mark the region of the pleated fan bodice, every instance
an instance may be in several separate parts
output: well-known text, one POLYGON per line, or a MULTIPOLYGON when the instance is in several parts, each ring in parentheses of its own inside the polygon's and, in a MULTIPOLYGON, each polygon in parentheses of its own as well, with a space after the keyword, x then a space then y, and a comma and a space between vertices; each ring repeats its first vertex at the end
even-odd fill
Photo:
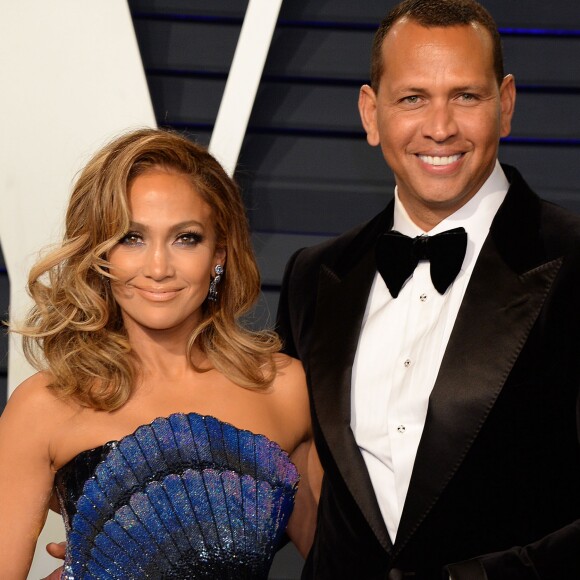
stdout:
POLYGON ((283 535, 292 510, 299 476, 287 453, 267 437, 234 427, 213 417, 191 413, 159 418, 123 438, 80 453, 57 472, 55 483, 67 534, 67 547, 63 579, 129 579, 133 578, 214 579, 266 578, 274 555, 283 535))

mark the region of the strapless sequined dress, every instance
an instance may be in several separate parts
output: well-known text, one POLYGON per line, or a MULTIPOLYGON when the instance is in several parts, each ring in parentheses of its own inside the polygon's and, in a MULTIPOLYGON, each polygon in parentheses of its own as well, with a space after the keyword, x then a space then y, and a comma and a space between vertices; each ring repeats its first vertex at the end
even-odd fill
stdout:
POLYGON ((293 508, 299 474, 287 455, 277 444, 264 436, 241 430, 216 418, 190 413, 161 418, 139 428, 132 434, 94 449, 82 452, 57 472, 56 487, 67 534, 67 551, 62 579, 130 579, 135 578, 202 579, 265 579, 293 508))

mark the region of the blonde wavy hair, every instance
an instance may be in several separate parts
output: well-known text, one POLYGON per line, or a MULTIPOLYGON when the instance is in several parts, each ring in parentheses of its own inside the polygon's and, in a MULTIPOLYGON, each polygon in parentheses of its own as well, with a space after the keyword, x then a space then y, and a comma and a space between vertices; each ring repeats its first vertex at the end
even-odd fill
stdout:
POLYGON ((268 388, 276 373, 274 355, 281 347, 277 334, 270 331, 251 331, 240 325, 239 318, 250 310, 260 293, 260 277, 252 248, 245 210, 238 187, 213 157, 203 148, 184 137, 168 130, 142 129, 121 136, 98 151, 81 172, 73 189, 66 215, 66 226, 63 242, 39 260, 31 270, 28 281, 28 290, 35 303, 22 325, 12 327, 11 331, 22 334, 25 356, 37 370, 48 370, 54 377, 49 387, 59 396, 73 398, 82 404, 97 409, 111 411, 123 405, 131 395, 138 375, 137 359, 131 348, 119 308, 110 288, 107 257, 109 252, 128 231, 130 220, 128 190, 136 177, 156 167, 187 176, 195 189, 211 208, 217 245, 226 249, 227 260, 220 284, 218 302, 204 301, 202 321, 189 337, 187 351, 193 367, 191 355, 194 344, 206 354, 212 366, 236 383, 245 388, 268 388))

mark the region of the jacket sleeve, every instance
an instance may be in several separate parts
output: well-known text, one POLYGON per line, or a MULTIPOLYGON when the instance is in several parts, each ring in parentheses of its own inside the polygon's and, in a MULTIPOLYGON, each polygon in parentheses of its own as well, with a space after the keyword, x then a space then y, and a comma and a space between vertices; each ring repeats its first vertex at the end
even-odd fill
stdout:
POLYGON ((580 519, 546 536, 540 540, 523 547, 514 547, 508 550, 483 555, 473 559, 456 563, 448 566, 447 570, 452 580, 559 580, 580 578, 580 519))
POLYGON ((288 355, 295 358, 299 358, 298 351, 294 337, 293 330, 290 301, 292 296, 292 274, 296 259, 301 250, 299 250, 291 256, 286 266, 281 289, 277 311, 276 324, 276 329, 283 343, 283 352, 288 355))

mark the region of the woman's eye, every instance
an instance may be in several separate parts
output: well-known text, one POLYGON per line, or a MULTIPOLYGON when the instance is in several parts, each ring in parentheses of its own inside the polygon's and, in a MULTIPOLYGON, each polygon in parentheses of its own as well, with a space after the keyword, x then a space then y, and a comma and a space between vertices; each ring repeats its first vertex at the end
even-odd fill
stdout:
POLYGON ((134 233, 128 233, 120 239, 119 244, 121 244, 129 246, 133 246, 138 245, 142 243, 142 238, 140 234, 134 233))
POLYGON ((191 246, 197 245, 202 241, 202 237, 200 234, 191 232, 180 234, 177 238, 177 243, 184 245, 191 246))

